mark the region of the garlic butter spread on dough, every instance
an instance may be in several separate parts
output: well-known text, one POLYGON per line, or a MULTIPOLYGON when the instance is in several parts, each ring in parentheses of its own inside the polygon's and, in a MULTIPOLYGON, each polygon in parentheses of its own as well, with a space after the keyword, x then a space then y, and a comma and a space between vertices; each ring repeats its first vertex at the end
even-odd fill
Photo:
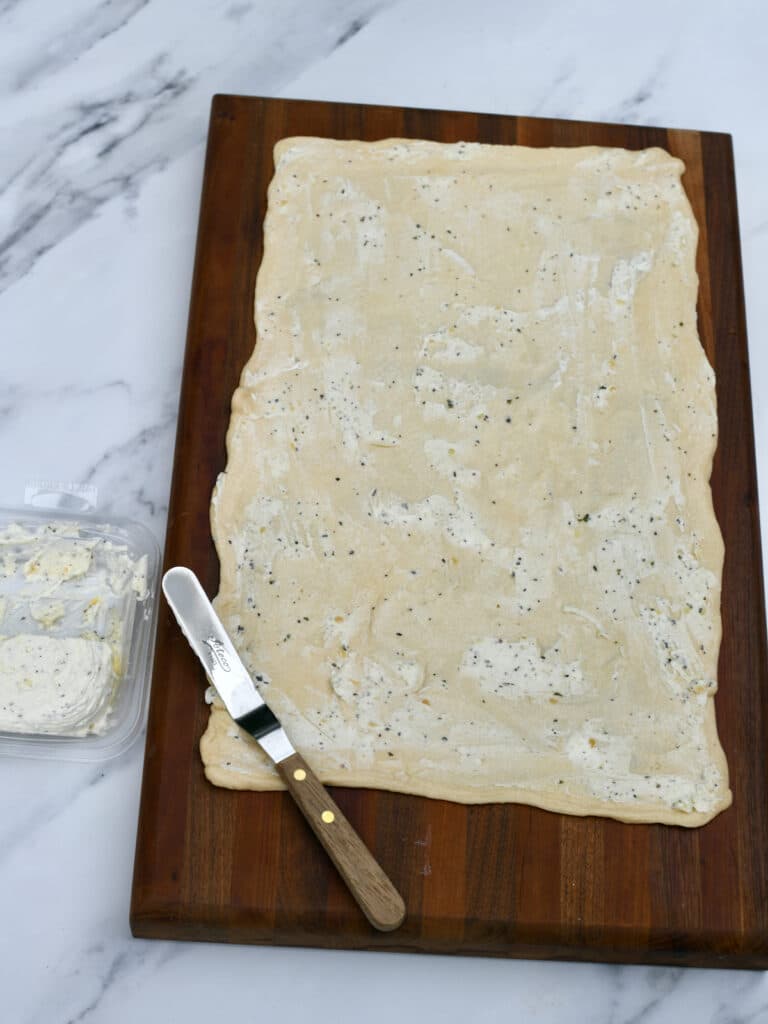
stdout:
MULTIPOLYGON (((727 768, 714 723, 723 544, 712 506, 709 479, 717 432, 713 373, 696 333, 696 224, 681 183, 683 164, 662 150, 550 149, 392 140, 372 143, 293 137, 277 144, 256 296, 257 343, 233 398, 227 464, 212 498, 212 528, 222 567, 217 609, 271 706, 325 783, 375 787, 467 802, 516 801, 574 814, 700 826, 730 803, 727 768)), ((208 779, 221 786, 262 789, 281 786, 274 769, 215 699, 201 749, 208 779)))
POLYGON ((84 536, 77 524, 58 520, 29 527, 12 524, 0 531, 0 581, 4 595, 0 600, 0 732, 71 736, 104 735, 109 729, 114 699, 124 667, 122 663, 126 637, 130 634, 136 602, 147 597, 147 558, 131 559, 126 547, 99 537, 84 536))

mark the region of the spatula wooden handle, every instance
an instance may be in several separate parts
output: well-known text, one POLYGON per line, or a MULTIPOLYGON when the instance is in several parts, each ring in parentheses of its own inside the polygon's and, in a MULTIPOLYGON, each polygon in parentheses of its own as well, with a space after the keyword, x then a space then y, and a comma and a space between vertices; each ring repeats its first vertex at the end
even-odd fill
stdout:
POLYGON ((405 917, 405 905, 399 893, 319 780, 299 754, 295 754, 276 764, 276 768, 307 821, 339 872, 362 911, 373 926, 382 931, 390 931, 399 927, 405 917))

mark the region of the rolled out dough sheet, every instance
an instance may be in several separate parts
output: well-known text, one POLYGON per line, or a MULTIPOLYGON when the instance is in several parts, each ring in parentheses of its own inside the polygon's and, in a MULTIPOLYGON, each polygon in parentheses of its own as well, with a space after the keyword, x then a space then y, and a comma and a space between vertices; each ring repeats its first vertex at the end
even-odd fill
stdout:
MULTIPOLYGON (((708 486, 717 428, 713 374, 696 333, 696 224, 681 184, 683 164, 662 150, 550 149, 396 140, 368 143, 292 137, 277 144, 256 296, 258 343, 233 398, 226 472, 220 476, 212 501, 212 528, 222 567, 218 611, 286 731, 327 783, 388 789, 466 802, 515 801, 568 813, 605 815, 627 821, 702 825, 730 803, 727 767, 714 724, 723 547, 708 486)), ((232 788, 275 789, 281 783, 262 753, 215 700, 201 749, 208 779, 232 788)))

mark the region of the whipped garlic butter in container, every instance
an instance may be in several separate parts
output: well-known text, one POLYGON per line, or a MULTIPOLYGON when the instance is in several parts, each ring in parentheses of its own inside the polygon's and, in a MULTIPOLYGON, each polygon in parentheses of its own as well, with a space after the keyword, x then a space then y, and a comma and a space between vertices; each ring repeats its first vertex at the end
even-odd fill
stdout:
POLYGON ((85 515, 30 507, 18 510, 0 509, 0 755, 54 758, 83 761, 102 761, 122 753, 139 735, 145 723, 160 553, 152 534, 138 522, 90 513, 85 515))

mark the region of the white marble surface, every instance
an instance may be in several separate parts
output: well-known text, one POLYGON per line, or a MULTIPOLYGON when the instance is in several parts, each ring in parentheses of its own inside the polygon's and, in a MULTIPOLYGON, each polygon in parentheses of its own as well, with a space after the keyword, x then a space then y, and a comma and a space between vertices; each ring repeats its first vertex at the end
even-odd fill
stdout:
MULTIPOLYGON (((97 484, 103 507, 138 517, 163 537, 209 102, 213 92, 237 92, 670 125, 733 132, 735 143, 759 463, 762 481, 768 480, 768 293, 760 278, 768 260, 768 142, 764 113, 768 16, 762 3, 652 0, 641 5, 578 0, 415 0, 188 0, 0 0, 0 504, 17 504, 28 478, 68 478, 97 484)), ((184 1020, 189 1024, 236 1013, 239 1020, 299 1020, 591 1021, 595 1024, 768 1021, 768 980, 760 973, 606 967, 135 941, 128 932, 128 906, 142 758, 142 745, 105 767, 0 759, 0 1019, 10 1024, 184 1020)))

